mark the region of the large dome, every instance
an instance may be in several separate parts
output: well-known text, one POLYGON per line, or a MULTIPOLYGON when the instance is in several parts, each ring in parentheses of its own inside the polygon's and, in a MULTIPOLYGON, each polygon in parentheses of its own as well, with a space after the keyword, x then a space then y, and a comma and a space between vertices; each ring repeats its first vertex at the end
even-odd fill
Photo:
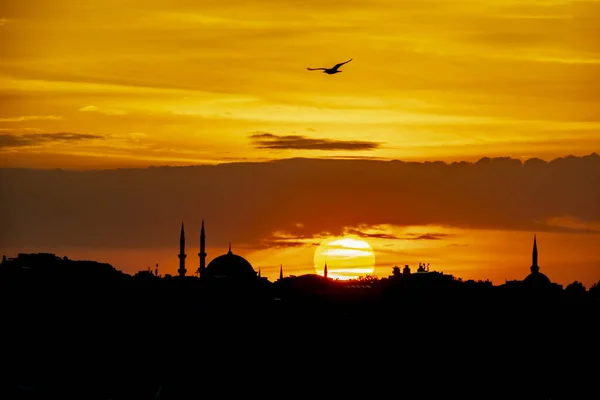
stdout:
POLYGON ((217 278, 242 279, 249 279, 256 278, 257 274, 251 265, 247 260, 240 256, 232 253, 230 248, 228 253, 217 257, 208 264, 204 273, 206 277, 217 278))

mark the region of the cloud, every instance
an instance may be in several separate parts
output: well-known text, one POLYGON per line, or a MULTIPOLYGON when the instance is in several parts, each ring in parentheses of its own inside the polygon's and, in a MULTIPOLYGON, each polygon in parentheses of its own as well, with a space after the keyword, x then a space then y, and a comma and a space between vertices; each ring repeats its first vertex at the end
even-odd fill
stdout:
POLYGON ((396 234, 378 229, 373 229, 373 227, 361 227, 357 228, 352 228, 344 230, 344 235, 355 235, 362 238, 384 239, 393 240, 440 240, 454 235, 447 233, 427 233, 421 234, 407 233, 401 236, 396 234))
POLYGON ((16 133, 0 134, 0 149, 22 147, 36 146, 47 143, 58 142, 76 142, 97 139, 104 139, 102 135, 60 132, 58 133, 16 133))
POLYGON ((40 132, 43 130, 40 128, 18 128, 16 129, 12 127, 10 128, 0 128, 0 133, 5 133, 18 134, 27 133, 40 132))
POLYGON ((313 247, 319 246, 319 242, 304 241, 300 240, 296 241, 292 240, 262 240, 258 246, 251 246, 255 249, 268 249, 279 248, 277 249, 286 248, 294 248, 310 246, 315 246, 313 247))
POLYGON ((260 240, 260 244, 255 248, 262 248, 266 249, 271 248, 290 248, 312 246, 318 246, 320 242, 315 240, 325 237, 322 233, 314 234, 315 235, 310 234, 306 235, 301 232, 304 227, 302 224, 296 224, 294 232, 280 230, 273 232, 271 236, 260 240))
POLYGON ((249 136, 255 148, 264 149, 270 149, 317 150, 348 150, 352 151, 373 150, 380 148, 380 143, 376 142, 364 141, 340 140, 317 138, 310 138, 306 136, 296 135, 277 135, 269 133, 254 133, 249 136))
POLYGON ((363 238, 389 239, 396 240, 400 238, 394 234, 388 233, 375 232, 373 233, 369 232, 365 232, 359 229, 347 229, 344 234, 350 235, 354 235, 363 238))
POLYGON ((426 234, 419 235, 417 236, 409 239, 412 240, 440 240, 451 235, 447 234, 437 233, 428 233, 426 234))
POLYGON ((143 139, 147 139, 148 137, 148 135, 144 133, 140 132, 132 132, 128 134, 128 135, 130 139, 137 142, 143 139))
POLYGON ((600 233, 600 223, 592 223, 584 221, 579 218, 574 218, 570 216, 554 216, 546 219, 543 223, 547 226, 549 230, 564 232, 583 233, 600 233))
POLYGON ((345 159, 364 160, 387 160, 391 159, 389 157, 373 156, 364 156, 344 155, 333 155, 329 156, 324 156, 321 158, 326 159, 345 159))
POLYGON ((41 116, 31 115, 33 116, 28 116, 8 117, 0 118, 0 122, 21 122, 25 121, 42 120, 61 120, 64 118, 60 116, 48 115, 39 115, 41 116))
POLYGON ((115 109, 102 108, 94 105, 89 105, 79 109, 78 111, 85 112, 95 112, 108 115, 124 115, 128 114, 124 111, 115 109))
POLYGON ((93 105, 88 105, 90 106, 85 106, 79 109, 79 111, 87 111, 94 112, 99 111, 99 109, 98 107, 93 105))
MULTIPOLYGON (((244 162, 215 165, 98 171, 59 171, 12 169, 0 169, 0 216, 4 229, 0 230, 0 243, 17 246, 32 244, 49 247, 74 245, 118 248, 176 246, 182 219, 190 229, 190 243, 197 243, 200 221, 205 219, 208 245, 227 247, 228 241, 257 247, 265 240, 310 243, 326 232, 335 236, 344 234, 348 226, 370 234, 391 233, 403 239, 424 240, 443 237, 437 228, 415 231, 414 226, 438 226, 461 229, 518 230, 541 232, 560 230, 556 225, 577 228, 597 226, 600 222, 600 156, 594 153, 583 157, 562 157, 548 162, 541 160, 522 161, 508 158, 486 158, 478 162, 426 163, 396 161, 297 159, 262 162, 244 162), (364 230, 361 227, 377 227, 383 224, 410 228, 406 231, 364 230), (302 220, 303 228, 294 226, 302 220)), ((47 140, 60 140, 61 136, 48 136, 47 140)), ((93 139, 88 135, 78 139, 93 139)))

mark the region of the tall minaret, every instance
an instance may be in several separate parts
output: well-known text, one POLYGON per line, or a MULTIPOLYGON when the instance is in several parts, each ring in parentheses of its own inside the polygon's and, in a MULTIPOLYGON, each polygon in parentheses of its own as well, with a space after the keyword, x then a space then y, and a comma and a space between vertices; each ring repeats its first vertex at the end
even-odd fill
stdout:
POLYGON ((206 266, 205 260, 206 262, 205 242, 205 235, 204 220, 202 220, 201 230, 200 237, 200 251, 198 255, 200 259, 199 271, 199 275, 201 278, 203 274, 206 266))
POLYGON ((539 272, 538 259, 538 255, 536 239, 536 235, 534 233, 534 239, 532 257, 532 266, 529 268, 531 269, 531 273, 534 274, 539 272))
POLYGON ((324 271, 324 277, 327 278, 328 276, 328 270, 327 265, 325 262, 324 271))
POLYGON ((185 276, 186 272, 185 263, 186 254, 185 253, 185 240, 184 225, 182 221, 182 223, 180 237, 180 253, 178 256, 180 261, 179 263, 179 267, 178 272, 180 276, 185 276))
POLYGON ((283 274, 282 265, 281 263, 280 268, 279 279, 283 279, 283 274))

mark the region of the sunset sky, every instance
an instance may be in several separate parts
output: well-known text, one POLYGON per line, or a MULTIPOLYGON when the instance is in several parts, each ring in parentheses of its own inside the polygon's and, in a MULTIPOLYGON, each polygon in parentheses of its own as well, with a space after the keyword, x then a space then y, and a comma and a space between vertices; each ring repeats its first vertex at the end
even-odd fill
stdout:
POLYGON ((522 279, 529 271, 533 233, 538 235, 541 271, 562 285, 579 279, 588 286, 600 279, 600 160, 591 154, 600 150, 600 1, 532 0, 243 0, 7 0, 0 6, 0 250, 6 255, 39 250, 109 262, 130 273, 160 263, 162 273, 176 273, 179 226, 184 220, 188 233, 188 263, 195 263, 201 218, 207 221, 208 260, 226 251, 229 240, 262 274, 275 279, 282 263, 287 274, 311 272, 316 246, 327 238, 351 236, 365 240, 373 249, 377 276, 388 276, 393 266, 430 261, 431 268, 473 279, 522 279), (484 157, 509 157, 522 162, 533 157, 546 161, 525 166, 503 158, 487 168, 475 163, 484 157), (327 75, 306 67, 329 67, 352 58, 339 75, 327 75), (197 169, 154 169, 132 172, 115 168, 198 165, 197 169), (29 171, 26 179, 8 167, 75 170, 82 172, 29 171), (393 160, 419 163, 401 166, 393 160))

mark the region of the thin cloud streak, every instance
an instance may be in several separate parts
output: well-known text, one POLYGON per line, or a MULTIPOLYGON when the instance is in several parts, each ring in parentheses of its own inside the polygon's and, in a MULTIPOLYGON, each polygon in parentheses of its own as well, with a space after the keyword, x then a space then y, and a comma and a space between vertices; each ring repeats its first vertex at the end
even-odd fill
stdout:
POLYGON ((310 138, 306 136, 296 135, 277 135, 269 133, 256 133, 249 136, 255 148, 262 149, 270 149, 279 150, 283 149, 306 150, 348 150, 352 151, 369 150, 373 150, 379 148, 381 144, 376 142, 328 139, 320 138, 310 138))
POLYGON ((124 115, 128 113, 122 110, 99 107, 94 105, 89 105, 83 107, 78 110, 81 112, 97 112, 102 114, 111 115, 124 115))
POLYGON ((32 121, 45 120, 56 121, 61 120, 64 118, 60 116, 48 115, 29 115, 29 116, 7 117, 0 118, 0 122, 19 122, 32 121))
POLYGON ((57 133, 23 133, 19 134, 15 133, 0 133, 0 149, 37 146, 54 142, 76 142, 92 140, 100 140, 104 139, 104 136, 92 134, 71 133, 65 132, 61 132, 57 133))

